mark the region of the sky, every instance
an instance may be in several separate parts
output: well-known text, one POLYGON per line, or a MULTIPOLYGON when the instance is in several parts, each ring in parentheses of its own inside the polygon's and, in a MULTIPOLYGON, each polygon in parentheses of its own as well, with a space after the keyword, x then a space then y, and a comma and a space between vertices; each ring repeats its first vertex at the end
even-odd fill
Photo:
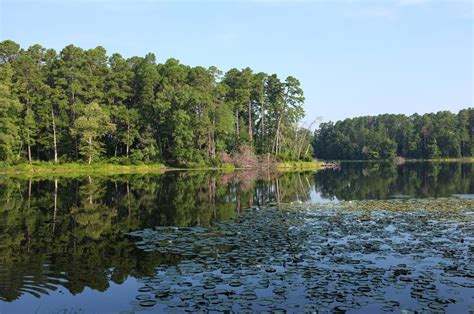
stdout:
POLYGON ((463 108, 472 107, 474 100, 473 74, 474 70, 473 50, 474 0, 436 0, 337 0, 333 1, 287 0, 226 0, 189 1, 177 0, 0 0, 0 40, 12 39, 25 48, 36 43, 59 50, 70 43, 85 49, 100 45, 106 48, 109 55, 118 52, 126 57, 141 56, 153 51, 159 63, 173 57, 188 65, 215 66, 224 71, 234 68, 250 67, 256 72, 276 73, 282 80, 291 74, 300 80, 305 93, 306 124, 317 119, 333 121, 356 116, 386 113, 422 113, 449 110, 455 112, 463 108))

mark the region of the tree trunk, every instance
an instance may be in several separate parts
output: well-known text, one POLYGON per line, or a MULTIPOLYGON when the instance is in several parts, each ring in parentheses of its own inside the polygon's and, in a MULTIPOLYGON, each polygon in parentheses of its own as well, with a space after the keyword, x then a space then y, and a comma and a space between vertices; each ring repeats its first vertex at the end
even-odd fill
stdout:
POLYGON ((129 156, 129 150, 130 134, 130 124, 127 124, 127 135, 126 152, 126 157, 128 160, 129 156))
POLYGON ((250 141, 253 142, 253 127, 252 114, 251 101, 249 98, 248 103, 248 132, 250 141))
POLYGON ((240 135, 239 119, 239 115, 238 110, 237 108, 235 113, 236 121, 236 137, 237 141, 236 142, 238 143, 240 135))
POLYGON ((307 139, 308 139, 306 134, 302 135, 299 140, 297 143, 298 143, 297 150, 297 156, 298 160, 302 157, 301 155, 303 151, 304 146, 307 139))
POLYGON ((53 136, 53 140, 54 156, 54 162, 57 163, 58 161, 57 145, 56 128, 54 112, 53 108, 51 111, 52 117, 53 136))
POLYGON ((20 141, 19 149, 18 150, 17 159, 20 159, 21 158, 21 154, 23 147, 23 141, 20 141))
MULTIPOLYGON (((76 112, 74 108, 75 102, 75 94, 76 93, 72 92, 72 103, 71 101, 72 109, 72 120, 73 124, 76 119, 76 112)), ((78 139, 76 135, 74 138, 74 152, 75 158, 77 161, 79 157, 78 146, 78 139)))
MULTIPOLYGON (((27 146, 28 156, 28 160, 31 165, 32 162, 31 150, 30 135, 30 131, 28 127, 27 129, 27 146)), ((27 87, 26 94, 27 94, 26 107, 27 112, 26 115, 28 118, 29 114, 29 100, 28 102, 29 96, 29 90, 27 87)))
POLYGON ((89 137, 88 141, 89 145, 89 151, 88 164, 90 165, 92 161, 92 137, 89 137))
POLYGON ((215 131, 216 117, 214 113, 212 124, 211 142, 211 150, 212 158, 215 158, 216 156, 216 152, 215 135, 215 131))
POLYGON ((308 154, 310 147, 311 144, 308 144, 305 152, 305 156, 308 154))
POLYGON ((27 147, 28 153, 28 160, 31 165, 32 162, 31 148, 30 141, 30 135, 28 130, 27 132, 27 139, 28 143, 27 147))
POLYGON ((273 149, 276 155, 278 153, 279 135, 280 131, 280 127, 282 116, 281 114, 280 116, 277 125, 277 127, 274 140, 273 149))
POLYGON ((208 137, 207 142, 208 150, 208 154, 210 158, 213 158, 212 149, 212 141, 211 130, 209 130, 207 135, 208 137))

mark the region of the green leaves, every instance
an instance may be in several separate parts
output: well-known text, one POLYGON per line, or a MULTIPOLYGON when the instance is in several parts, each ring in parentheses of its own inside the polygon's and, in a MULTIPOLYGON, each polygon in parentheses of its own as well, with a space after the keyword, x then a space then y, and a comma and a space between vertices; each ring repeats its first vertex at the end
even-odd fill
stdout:
POLYGON ((12 94, 9 86, 0 82, 0 160, 10 163, 19 159, 18 157, 22 144, 20 134, 20 122, 18 117, 22 107, 20 103, 12 94))
MULTIPOLYGON (((163 63, 158 63, 154 54, 126 59, 116 52, 109 57, 102 46, 86 50, 70 44, 57 53, 53 50, 34 45, 25 50, 11 40, 0 42, 0 68, 3 75, 1 79, 8 90, 3 93, 4 111, 3 117, 4 133, 4 155, 1 160, 12 159, 15 154, 17 159, 55 160, 57 155, 59 159, 69 161, 84 158, 89 162, 104 157, 114 157, 113 161, 134 162, 156 162, 164 158, 170 163, 192 164, 219 163, 217 157, 222 153, 230 154, 245 146, 259 153, 277 153, 295 158, 301 158, 302 154, 293 154, 295 134, 306 134, 297 124, 304 117, 303 102, 303 92, 297 79, 290 76, 283 83, 275 74, 255 73, 248 67, 241 70, 233 69, 224 74, 215 67, 187 66, 172 58, 163 63)), ((305 135, 298 137, 298 151, 303 149, 302 139, 309 144, 305 135)))
POLYGON ((315 133, 313 144, 317 157, 324 159, 387 159, 397 156, 413 158, 449 158, 468 157, 472 156, 472 145, 473 141, 472 130, 474 110, 470 108, 460 111, 457 115, 446 111, 421 115, 415 114, 411 116, 387 114, 375 116, 359 117, 331 123, 322 123, 315 133))
MULTIPOLYGON (((20 124, 21 120, 19 118, 22 107, 16 96, 12 92, 12 77, 13 73, 11 65, 7 63, 2 63, 0 66, 0 161, 10 163, 19 159, 19 153, 22 145, 20 133, 20 124)), ((5 58, 8 53, 8 50, 13 44, 3 42, 0 46, 0 51, 3 51, 5 58)))
POLYGON ((74 125, 71 129, 71 135, 79 137, 79 150, 82 155, 87 158, 89 164, 95 159, 100 156, 103 151, 103 144, 98 139, 104 136, 109 132, 115 131, 116 126, 111 121, 108 113, 103 110, 100 105, 94 102, 86 106, 80 116, 75 120, 74 125))

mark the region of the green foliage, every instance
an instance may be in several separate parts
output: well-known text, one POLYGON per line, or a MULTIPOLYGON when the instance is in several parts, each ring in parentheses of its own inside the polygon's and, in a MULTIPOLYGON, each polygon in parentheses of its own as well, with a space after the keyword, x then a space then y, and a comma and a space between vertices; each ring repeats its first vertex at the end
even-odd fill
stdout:
POLYGON ((87 158, 89 164, 95 159, 100 156, 103 151, 103 144, 98 139, 115 130, 115 125, 111 123, 108 113, 103 110, 100 105, 94 102, 94 103, 87 105, 83 110, 82 114, 75 120, 74 125, 71 129, 71 135, 79 137, 79 150, 82 155, 87 158))
POLYGON ((11 80, 12 72, 11 68, 7 63, 0 66, 0 160, 6 162, 7 164, 15 161, 19 159, 19 153, 22 144, 21 139, 21 128, 20 130, 21 120, 19 117, 22 107, 17 98, 12 94, 11 87, 11 80))
POLYGON ((316 157, 324 159, 357 160, 388 159, 398 156, 426 159, 473 157, 474 109, 470 108, 459 111, 457 115, 446 111, 442 111, 435 114, 431 113, 422 116, 415 114, 411 116, 387 114, 376 116, 359 117, 336 122, 322 123, 314 134, 313 145, 316 157))
POLYGON ((99 47, 86 50, 69 44, 59 52, 36 45, 23 49, 12 40, 0 41, 0 69, 3 80, 1 89, 2 115, 1 152, 0 161, 10 163, 16 160, 41 161, 59 160, 70 162, 84 158, 89 162, 108 159, 114 162, 139 164, 157 162, 163 160, 170 164, 205 166, 217 164, 219 154, 238 152, 244 145, 259 154, 279 154, 293 160, 307 159, 310 155, 308 130, 297 125, 304 116, 303 106, 304 98, 299 80, 291 76, 282 81, 275 74, 255 73, 248 67, 241 70, 233 69, 224 74, 215 67, 187 66, 173 58, 158 64, 154 54, 126 59, 117 53, 107 56, 105 48, 99 47))

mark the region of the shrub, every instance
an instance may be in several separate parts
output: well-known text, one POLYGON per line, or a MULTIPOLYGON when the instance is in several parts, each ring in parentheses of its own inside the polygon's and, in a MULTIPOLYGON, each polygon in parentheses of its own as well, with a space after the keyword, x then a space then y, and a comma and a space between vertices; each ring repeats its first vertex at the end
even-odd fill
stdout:
POLYGON ((222 151, 219 155, 220 161, 224 164, 233 164, 234 161, 233 160, 232 156, 227 153, 224 151, 222 151))
POLYGON ((243 145, 239 147, 239 148, 233 155, 233 162, 237 167, 242 168, 254 168, 258 167, 259 163, 257 158, 252 147, 248 145, 243 145))

